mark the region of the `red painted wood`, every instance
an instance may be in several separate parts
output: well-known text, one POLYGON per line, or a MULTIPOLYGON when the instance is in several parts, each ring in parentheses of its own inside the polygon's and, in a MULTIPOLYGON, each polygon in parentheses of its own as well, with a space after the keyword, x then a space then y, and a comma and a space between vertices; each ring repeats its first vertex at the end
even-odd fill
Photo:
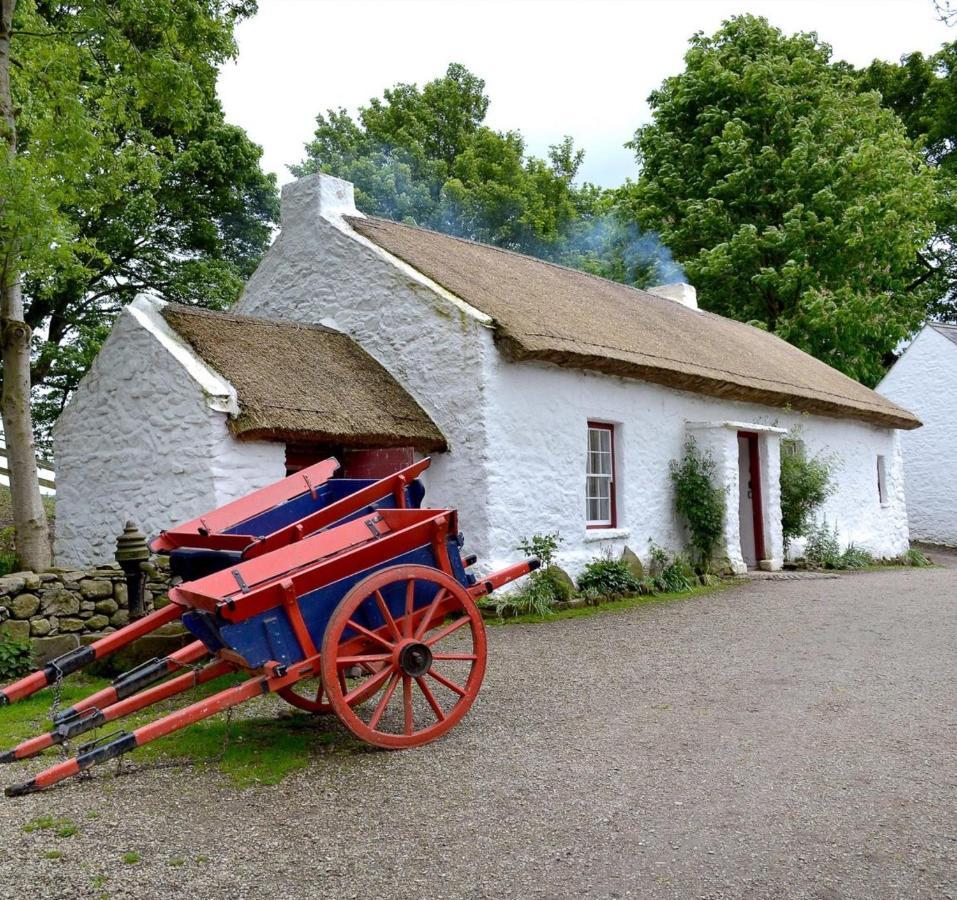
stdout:
POLYGON ((613 424, 591 421, 587 421, 587 428, 605 430, 610 433, 610 440, 612 471, 610 487, 610 524, 586 524, 586 529, 608 529, 617 527, 617 504, 616 500, 617 488, 615 434, 615 428, 613 424))
POLYGON ((401 469, 411 466, 414 462, 414 452, 412 447, 399 447, 395 448, 346 450, 343 454, 343 477, 354 478, 382 478, 401 469))
MULTIPOLYGON (((378 571, 354 586, 339 603, 325 632, 320 660, 321 674, 331 706, 346 727, 365 742, 390 750, 418 746, 445 735, 467 712, 477 696, 485 671, 487 648, 483 619, 468 592, 453 578, 435 568, 413 565, 397 565, 378 571), (365 634, 352 617, 365 603, 372 603, 382 611, 381 593, 388 585, 422 581, 438 586, 434 601, 424 610, 396 621, 388 614, 385 625, 374 634, 365 634), (354 646, 365 642, 364 651, 383 663, 347 692, 340 688, 337 675, 359 658, 354 646), (422 675, 404 670, 400 663, 404 649, 424 642, 434 654, 428 668, 422 675), (400 704, 402 724, 400 732, 383 727, 383 714, 395 698, 400 681, 402 685, 400 704), (471 663, 464 685, 459 684, 435 666, 454 659, 471 663), (442 653, 441 642, 453 633, 465 634, 468 653, 442 653), (428 682, 449 688, 455 696, 446 710, 441 707, 428 682), (419 691, 431 710, 426 719, 417 721, 413 699, 414 691, 419 691), (358 706, 357 698, 371 698, 382 689, 382 694, 373 708, 358 706), (342 635, 348 628, 359 632, 357 637, 343 643, 342 635), (448 616, 455 616, 453 623, 445 625, 448 616)), ((458 640, 453 648, 462 650, 458 640)))
POLYGON ((165 552, 180 546, 194 546, 188 539, 203 531, 213 534, 220 532, 292 498, 297 497, 323 483, 333 476, 339 467, 339 462, 330 458, 187 522, 161 534, 151 542, 151 549, 155 552, 165 552))
POLYGON ((759 562, 767 558, 765 540, 762 483, 762 475, 760 461, 760 447, 759 442, 760 436, 754 432, 739 431, 739 436, 747 439, 748 444, 752 511, 754 525, 755 553, 756 558, 759 562))

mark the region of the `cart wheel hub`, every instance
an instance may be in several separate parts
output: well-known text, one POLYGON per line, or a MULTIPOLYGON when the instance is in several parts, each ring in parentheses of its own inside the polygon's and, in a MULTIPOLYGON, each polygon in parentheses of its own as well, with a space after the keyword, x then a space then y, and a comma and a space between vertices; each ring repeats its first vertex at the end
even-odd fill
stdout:
POLYGON ((417 678, 426 674, 432 666, 433 658, 431 649, 425 643, 415 642, 408 644, 402 648, 399 654, 399 666, 406 675, 417 678))

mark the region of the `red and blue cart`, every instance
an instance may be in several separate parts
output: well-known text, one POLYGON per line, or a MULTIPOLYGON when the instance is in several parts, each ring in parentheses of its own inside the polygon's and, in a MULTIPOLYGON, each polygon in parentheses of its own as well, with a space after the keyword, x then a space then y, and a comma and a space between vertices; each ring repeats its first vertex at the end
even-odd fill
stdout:
POLYGON ((197 640, 177 653, 137 668, 55 718, 53 729, 0 756, 4 763, 24 759, 201 684, 240 672, 245 679, 146 725, 79 745, 76 755, 5 791, 9 797, 36 791, 260 695, 273 692, 302 710, 335 714, 357 738, 387 750, 414 747, 439 738, 463 718, 477 696, 486 668, 486 637, 477 599, 537 568, 538 560, 526 560, 479 579, 467 571, 475 558, 463 559, 456 510, 416 508, 422 495, 410 487, 420 470, 364 486, 322 504, 316 483, 288 497, 293 483, 221 516, 210 514, 162 535, 152 545, 159 550, 201 550, 206 554, 200 567, 215 570, 170 590, 170 604, 86 647, 75 650, 0 692, 0 699, 12 703, 162 626, 179 619, 197 640), (270 519, 262 514, 309 494, 312 505, 302 502, 297 520, 289 508, 270 519), (254 516, 262 517, 251 531, 248 524, 254 516))

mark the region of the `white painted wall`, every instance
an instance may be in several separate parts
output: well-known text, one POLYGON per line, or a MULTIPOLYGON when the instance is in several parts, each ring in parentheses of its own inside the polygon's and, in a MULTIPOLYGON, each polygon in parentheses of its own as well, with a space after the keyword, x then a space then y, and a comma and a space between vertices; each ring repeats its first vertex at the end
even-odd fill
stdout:
POLYGON ((384 365, 427 412, 449 441, 451 452, 434 454, 431 467, 425 474, 426 504, 458 508, 468 550, 486 558, 490 551, 488 481, 502 462, 491 457, 487 437, 487 369, 496 356, 489 319, 352 230, 341 215, 355 215, 351 184, 326 176, 310 176, 282 188, 282 231, 249 282, 235 312, 331 326, 351 335, 363 348, 384 365))
POLYGON ((957 346, 930 326, 926 326, 876 388, 878 392, 915 413, 923 423, 923 428, 901 434, 911 536, 916 540, 957 546, 957 346))
MULTIPOLYGON (((620 553, 626 544, 647 561, 649 539, 671 551, 682 550, 686 539, 675 516, 668 463, 679 457, 691 423, 728 421, 787 429, 799 426, 809 454, 821 452, 833 458, 837 489, 822 511, 830 525, 837 525, 842 543, 854 543, 881 557, 894 557, 908 549, 908 537, 900 452, 895 431, 847 420, 797 414, 753 404, 720 401, 643 382, 536 363, 513 363, 497 358, 489 388, 489 444, 502 464, 493 468, 488 497, 493 565, 516 557, 515 545, 522 536, 559 530, 565 540, 559 559, 573 574, 600 552, 620 553), (587 420, 616 423, 619 529, 586 530, 584 500, 587 420), (882 508, 877 492, 876 459, 878 452, 887 456, 890 499, 882 508)), ((710 450, 729 495, 726 532, 728 558, 734 568, 741 569, 738 527, 738 461, 736 428, 692 428, 700 447, 710 450)), ((761 454, 767 523, 780 522, 779 447, 776 433, 762 435, 761 454)), ((773 566, 779 566, 783 555, 779 528, 765 536, 773 566)))
POLYGON ((97 358, 53 429, 58 478, 55 555, 59 565, 84 565, 112 561, 116 537, 130 518, 148 535, 212 509, 284 476, 284 445, 236 441, 227 429, 227 413, 210 407, 228 402, 210 393, 215 383, 198 381, 195 366, 192 373, 144 323, 150 316, 148 305, 138 300, 136 308, 124 310, 97 358))

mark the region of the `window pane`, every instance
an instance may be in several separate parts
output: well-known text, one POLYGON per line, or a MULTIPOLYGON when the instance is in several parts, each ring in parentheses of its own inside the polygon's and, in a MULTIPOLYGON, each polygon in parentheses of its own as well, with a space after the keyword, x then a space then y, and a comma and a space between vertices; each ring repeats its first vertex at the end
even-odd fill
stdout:
POLYGON ((588 523, 594 525, 612 525, 612 479, 614 466, 613 453, 613 437, 611 427, 606 428, 589 426, 588 431, 588 450, 586 460, 586 513, 588 523))

